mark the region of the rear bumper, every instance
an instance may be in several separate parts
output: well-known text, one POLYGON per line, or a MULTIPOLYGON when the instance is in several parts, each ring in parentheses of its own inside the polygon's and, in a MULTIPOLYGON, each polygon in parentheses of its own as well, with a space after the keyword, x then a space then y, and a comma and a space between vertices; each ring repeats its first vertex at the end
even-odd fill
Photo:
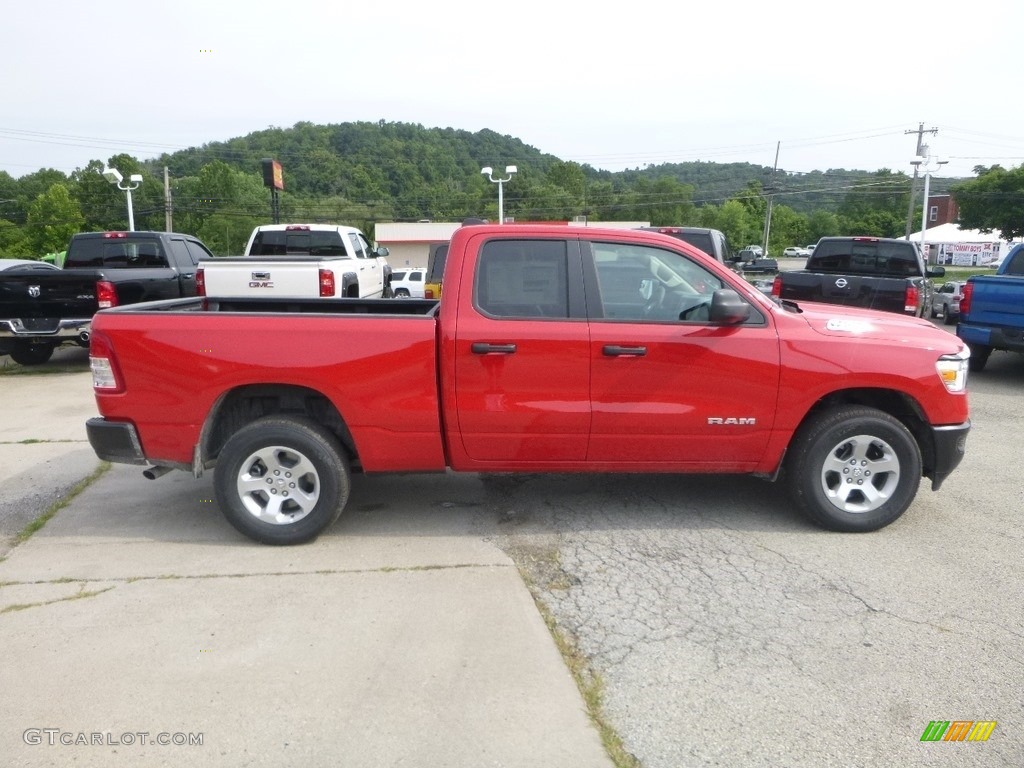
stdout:
POLYGON ((44 318, 25 320, 20 318, 0 319, 0 339, 33 340, 80 340, 87 341, 91 325, 91 318, 79 319, 44 318))
POLYGON ((100 459, 111 462, 143 465, 149 463, 144 456, 136 430, 133 424, 125 422, 110 422, 100 416, 88 420, 86 424, 88 440, 94 451, 100 459))
POLYGON ((969 432, 971 424, 969 420, 963 424, 931 428, 933 443, 935 447, 935 456, 934 465, 927 475, 932 480, 932 490, 937 492, 943 482, 959 464, 964 457, 967 433, 969 432))
POLYGON ((1024 329, 973 325, 969 323, 959 323, 955 334, 965 342, 1000 350, 1020 352, 1024 352, 1024 329))

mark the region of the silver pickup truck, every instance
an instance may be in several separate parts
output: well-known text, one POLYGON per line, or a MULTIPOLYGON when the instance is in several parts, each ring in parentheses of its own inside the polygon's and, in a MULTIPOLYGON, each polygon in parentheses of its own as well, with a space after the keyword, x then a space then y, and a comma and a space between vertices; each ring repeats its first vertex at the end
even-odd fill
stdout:
POLYGON ((201 293, 216 298, 251 298, 260 297, 294 299, 321 298, 391 298, 391 269, 386 260, 387 248, 373 246, 361 231, 352 227, 322 224, 279 224, 258 226, 250 237, 244 255, 239 257, 216 257, 202 261, 197 278, 201 293))

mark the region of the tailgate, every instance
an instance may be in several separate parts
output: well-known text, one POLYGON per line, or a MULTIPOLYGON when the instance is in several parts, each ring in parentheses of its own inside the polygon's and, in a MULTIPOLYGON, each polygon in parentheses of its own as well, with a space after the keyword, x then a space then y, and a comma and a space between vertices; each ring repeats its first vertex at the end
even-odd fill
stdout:
POLYGON ((781 298, 796 301, 813 301, 902 313, 904 309, 906 290, 906 281, 853 275, 783 273, 781 284, 781 298))
POLYGON ((987 275, 971 278, 972 292, 969 314, 961 318, 961 322, 978 323, 984 325, 1024 328, 1024 277, 987 275))
POLYGON ((206 295, 212 297, 232 297, 307 298, 320 296, 319 277, 320 264, 316 262, 282 262, 270 261, 245 263, 241 261, 221 262, 210 260, 201 263, 205 278, 206 295))
POLYGON ((30 274, 7 274, 0 276, 0 318, 11 319, 20 319, 27 330, 48 332, 56 330, 58 319, 89 319, 97 312, 96 283, 98 276, 95 272, 69 270, 30 274))

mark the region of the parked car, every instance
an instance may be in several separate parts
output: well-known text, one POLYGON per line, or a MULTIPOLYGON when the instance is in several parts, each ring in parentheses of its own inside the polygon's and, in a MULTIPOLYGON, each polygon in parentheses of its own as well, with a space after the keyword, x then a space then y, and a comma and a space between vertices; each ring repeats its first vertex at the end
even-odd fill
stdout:
POLYGON ((814 254, 813 253, 816 247, 816 243, 813 244, 810 244, 806 246, 806 250, 808 251, 808 255, 814 254))
POLYGON ((783 257, 806 257, 810 255, 810 251, 806 248, 797 246, 791 246, 784 249, 783 254, 782 252, 783 257))
POLYGON ((59 267, 51 263, 28 259, 0 258, 0 271, 18 268, 30 271, 36 271, 59 270, 59 267))
POLYGON ((936 290, 933 296, 930 316, 934 318, 941 314, 945 325, 953 324, 960 316, 960 303, 966 281, 948 281, 936 290))
POLYGON ((763 258, 767 255, 762 247, 753 243, 742 250, 749 251, 753 253, 755 258, 763 258))
POLYGON ((393 271, 391 283, 393 293, 395 298, 424 298, 425 276, 427 270, 419 268, 414 269, 393 271))

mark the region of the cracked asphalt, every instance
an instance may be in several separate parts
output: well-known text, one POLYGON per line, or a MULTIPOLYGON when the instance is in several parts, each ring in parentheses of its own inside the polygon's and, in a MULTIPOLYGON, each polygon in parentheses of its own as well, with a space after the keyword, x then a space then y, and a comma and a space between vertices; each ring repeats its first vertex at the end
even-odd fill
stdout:
MULTIPOLYGON (((1024 356, 994 355, 985 371, 970 377, 973 426, 964 462, 936 494, 925 485, 902 519, 875 534, 847 535, 825 532, 800 518, 781 487, 746 477, 507 475, 363 478, 339 524, 313 547, 272 552, 304 570, 341 562, 347 570, 386 556, 405 566, 405 549, 438 539, 446 547, 492 542, 508 553, 560 631, 571 637, 603 684, 604 717, 643 768, 733 767, 1020 766, 1024 764, 1024 578, 1021 574, 1024 488, 1016 472, 1024 420, 1019 405, 1024 376, 1024 356), (921 743, 924 728, 936 721, 995 721, 999 724, 985 743, 921 743)), ((178 541, 234 539, 224 521, 188 507, 200 493, 184 477, 147 484, 135 478, 124 485, 131 515, 81 517, 88 541, 178 541), (157 500, 180 513, 155 517, 147 507, 157 500)), ((108 581, 46 582, 59 573, 35 575, 45 581, 5 588, 10 601, 57 602, 80 611, 79 593, 108 589, 108 581)), ((137 578, 142 569, 157 574, 181 571, 181 563, 117 548, 124 558, 106 562, 102 574, 137 578)), ((232 556, 261 563, 269 550, 236 545, 232 556)), ((63 442, 51 447, 72 457, 80 448, 63 442)), ((57 535, 63 511, 46 535, 57 535)), ((176 559, 174 549, 154 548, 176 559)))
POLYGON ((782 488, 750 478, 638 476, 627 477, 499 476, 485 483, 502 532, 499 541, 527 573, 560 628, 574 638, 603 682, 606 717, 644 768, 695 766, 1024 766, 1024 637, 1021 515, 1024 491, 1016 470, 1024 424, 1018 404, 1024 380, 1024 357, 1003 355, 970 380, 973 425, 964 462, 936 494, 925 483, 911 509, 895 524, 874 534, 846 535, 821 531, 797 516, 782 488), (932 720, 993 720, 999 723, 986 743, 922 743, 919 738, 932 720))

